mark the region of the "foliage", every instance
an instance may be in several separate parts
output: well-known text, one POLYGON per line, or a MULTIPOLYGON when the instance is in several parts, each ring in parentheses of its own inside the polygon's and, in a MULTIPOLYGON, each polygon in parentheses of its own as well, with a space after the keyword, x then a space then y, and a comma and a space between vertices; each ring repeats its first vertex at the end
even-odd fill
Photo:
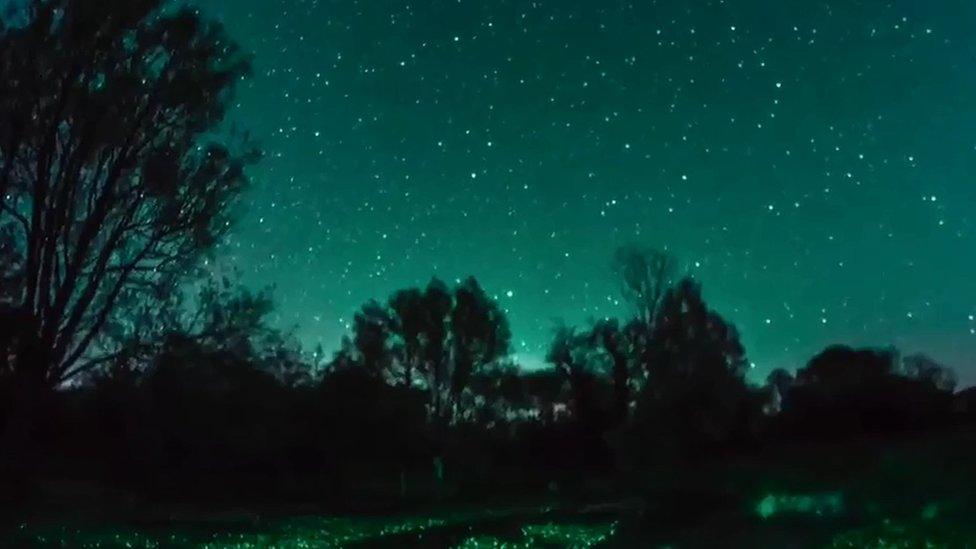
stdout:
POLYGON ((867 432, 888 432, 935 426, 946 421, 951 414, 954 379, 952 372, 931 360, 916 355, 906 359, 900 368, 895 350, 854 349, 844 346, 831 346, 812 358, 806 367, 799 369, 792 384, 784 378, 779 379, 779 389, 784 395, 783 412, 777 419, 779 429, 797 435, 817 434, 826 436, 867 432))
POLYGON ((397 291, 389 298, 386 307, 375 301, 367 302, 354 317, 353 338, 341 359, 363 368, 371 374, 408 388, 423 387, 429 392, 429 411, 432 418, 449 421, 456 419, 458 406, 474 375, 508 354, 511 335, 504 312, 487 295, 474 278, 467 278, 452 291, 442 282, 434 278, 425 289, 411 288, 397 291))
POLYGON ((663 298, 648 346, 646 367, 648 380, 638 404, 639 424, 645 429, 665 433, 676 440, 695 445, 727 441, 735 435, 749 401, 744 375, 747 368, 745 353, 736 329, 708 307, 702 299, 700 286, 690 279, 685 279, 667 291, 663 298))
POLYGON ((204 21, 192 8, 171 9, 164 0, 42 0, 25 5, 22 24, 0 25, 0 158, 0 224, 3 256, 16 258, 3 276, 18 281, 15 289, 3 292, 5 303, 23 319, 17 328, 18 351, 5 357, 8 368, 27 374, 37 382, 55 387, 100 363, 105 326, 130 314, 129 304, 170 291, 230 227, 229 206, 245 185, 244 168, 257 157, 248 144, 236 148, 214 138, 235 86, 249 70, 249 61, 216 23, 204 21))

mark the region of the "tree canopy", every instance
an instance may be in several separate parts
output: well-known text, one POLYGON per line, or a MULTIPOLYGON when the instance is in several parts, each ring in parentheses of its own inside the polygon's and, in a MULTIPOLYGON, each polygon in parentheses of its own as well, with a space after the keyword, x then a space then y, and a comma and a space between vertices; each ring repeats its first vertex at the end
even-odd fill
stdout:
POLYGON ((16 314, 21 320, 0 366, 51 386, 63 383, 94 366, 101 355, 117 351, 102 337, 107 323, 124 324, 130 305, 173 288, 191 271, 202 254, 214 246, 230 225, 230 205, 246 184, 245 167, 258 157, 244 137, 239 144, 220 138, 220 125, 235 86, 249 71, 249 60, 217 23, 204 20, 191 8, 175 9, 164 0, 40 0, 24 4, 18 18, 9 17, 0 28, 0 151, 0 255, 5 256, 1 297, 7 315, 16 314))
POLYGON ((493 364, 509 353, 511 334, 505 314, 472 276, 462 281, 453 290, 435 277, 424 289, 408 288, 394 292, 385 305, 375 301, 367 302, 354 317, 352 338, 339 360, 351 366, 358 366, 393 383, 409 388, 422 387, 430 393, 429 410, 431 416, 447 420, 455 416, 454 408, 478 371, 493 364))

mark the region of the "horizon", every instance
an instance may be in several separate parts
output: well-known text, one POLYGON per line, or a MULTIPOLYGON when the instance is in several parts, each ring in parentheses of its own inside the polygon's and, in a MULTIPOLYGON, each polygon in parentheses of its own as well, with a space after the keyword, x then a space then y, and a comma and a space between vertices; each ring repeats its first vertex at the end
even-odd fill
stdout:
POLYGON ((976 195, 976 70, 975 4, 959 0, 936 3, 710 1, 432 0, 418 3, 351 0, 0 0, 0 547, 829 547, 973 546, 976 500, 976 285, 972 282, 976 195))
POLYGON ((899 3, 877 10, 856 6, 808 9, 804 3, 772 7, 752 1, 730 6, 619 6, 457 2, 420 5, 202 0, 197 3, 255 55, 255 72, 240 88, 230 121, 249 129, 268 154, 253 174, 242 217, 220 259, 254 287, 274 284, 281 326, 296 326, 305 346, 334 350, 359 304, 436 276, 448 281, 474 274, 510 315, 515 353, 541 362, 556 318, 573 326, 592 318, 627 315, 609 268, 610 250, 630 241, 668 248, 701 281, 711 306, 739 327, 757 380, 776 367, 795 369, 828 344, 900 348, 906 353, 923 352, 955 368, 965 386, 974 383, 976 288, 969 280, 974 230, 966 207, 976 203, 976 189, 965 183, 976 164, 976 139, 969 132, 976 110, 967 99, 976 85, 970 53, 976 45, 962 23, 975 8, 959 1, 921 6, 899 3))

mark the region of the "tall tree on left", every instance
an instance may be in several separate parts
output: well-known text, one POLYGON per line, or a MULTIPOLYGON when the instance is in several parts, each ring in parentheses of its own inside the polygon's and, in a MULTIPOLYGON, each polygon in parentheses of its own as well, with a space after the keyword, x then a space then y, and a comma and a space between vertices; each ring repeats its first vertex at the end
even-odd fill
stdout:
POLYGON ((259 156, 242 135, 240 142, 219 130, 235 85, 249 72, 249 60, 216 23, 203 20, 195 9, 172 7, 167 0, 32 0, 0 17, 0 264, 0 371, 32 387, 56 387, 95 367, 113 349, 105 337, 107 326, 123 325, 131 307, 165 294, 193 271, 204 253, 218 242, 230 225, 229 208, 246 183, 245 168, 259 156))

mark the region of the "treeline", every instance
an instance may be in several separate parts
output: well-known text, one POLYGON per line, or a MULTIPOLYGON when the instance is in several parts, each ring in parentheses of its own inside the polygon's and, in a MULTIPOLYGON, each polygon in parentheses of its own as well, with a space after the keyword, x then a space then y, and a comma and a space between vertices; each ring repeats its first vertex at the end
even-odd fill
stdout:
MULTIPOLYGON (((759 448, 796 439, 834 441, 853 436, 890 436, 941 429, 969 421, 949 370, 922 356, 900 358, 895 351, 829 347, 793 374, 777 369, 763 386, 746 382, 747 360, 735 327, 707 306, 696 281, 673 275, 674 259, 654 250, 631 247, 619 250, 614 264, 636 313, 629 320, 601 319, 581 328, 556 328, 547 358, 552 368, 525 372, 509 359, 510 334, 504 313, 472 277, 451 287, 436 279, 423 288, 404 288, 383 302, 369 301, 354 317, 351 333, 328 363, 306 356, 295 342, 267 325, 271 296, 245 291, 226 280, 203 285, 194 300, 173 299, 144 314, 143 323, 168 326, 155 345, 134 345, 71 385, 52 388, 33 410, 28 434, 13 451, 19 474, 94 479, 152 493, 228 497, 270 495, 350 506, 389 506, 453 496, 476 496, 507 491, 589 490, 589 482, 632 482, 643 475, 753 453, 759 448)), ((0 418, 8 429, 19 419, 8 406, 0 418)))
POLYGON ((680 275, 670 254, 638 247, 622 248, 612 260, 632 316, 557 329, 547 357, 552 369, 527 373, 510 360, 510 331, 504 313, 473 278, 452 286, 436 280, 363 306, 334 359, 309 358, 291 337, 268 326, 271 298, 207 276, 213 249, 232 226, 234 203, 248 183, 247 167, 260 158, 247 136, 222 123, 236 86, 250 72, 249 60, 217 24, 162 0, 39 0, 11 3, 0 17, 0 470, 8 482, 55 476, 93 478, 158 492, 235 494, 249 491, 349 501, 348 496, 399 502, 470 490, 559 489, 582 479, 622 478, 797 436, 835 436, 938 428, 967 417, 966 398, 954 397, 951 373, 926 358, 901 359, 892 351, 830 348, 793 374, 778 370, 763 387, 746 383, 746 354, 734 325, 706 305, 698 282, 680 275))

